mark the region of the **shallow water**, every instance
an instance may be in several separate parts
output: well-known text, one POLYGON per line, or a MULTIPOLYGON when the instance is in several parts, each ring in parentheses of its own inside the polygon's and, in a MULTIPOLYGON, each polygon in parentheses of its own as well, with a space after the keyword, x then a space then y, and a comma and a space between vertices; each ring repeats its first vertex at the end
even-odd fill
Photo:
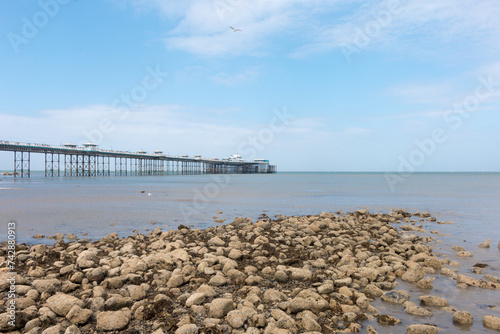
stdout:
MULTIPOLYGON (((470 267, 478 262, 489 264, 484 273, 500 276, 500 251, 497 247, 500 237, 500 173, 417 173, 404 178, 403 182, 396 184, 394 190, 389 186, 383 173, 281 173, 269 175, 200 175, 72 178, 46 178, 39 172, 29 179, 15 179, 11 177, 0 177, 0 219, 5 227, 0 236, 6 235, 8 221, 16 220, 18 242, 51 242, 45 239, 37 240, 30 238, 35 234, 74 233, 94 240, 115 231, 121 236, 132 234, 134 230, 146 232, 159 226, 165 229, 174 228, 181 223, 201 228, 217 225, 213 218, 230 222, 234 217, 243 216, 255 219, 264 213, 271 217, 278 214, 291 215, 317 214, 324 211, 350 211, 361 208, 377 211, 386 212, 394 208, 403 208, 412 211, 429 211, 441 221, 454 221, 452 225, 429 224, 423 228, 427 231, 434 230, 450 235, 439 236, 432 245, 436 252, 462 263, 459 272, 478 278, 483 276, 470 273, 470 267), (456 258, 452 245, 462 246, 474 254, 473 258, 456 258), (492 247, 486 250, 476 246, 485 239, 492 239, 492 247)), ((409 323, 429 323, 439 325, 443 333, 488 333, 482 326, 482 314, 500 315, 500 291, 483 290, 474 288, 464 290, 455 288, 456 282, 445 276, 434 275, 441 278, 435 281, 433 291, 421 291, 412 285, 402 282, 396 289, 412 291, 411 301, 418 303, 418 294, 435 294, 447 298, 452 306, 472 312, 475 324, 467 330, 452 325, 450 313, 433 309, 434 317, 420 319, 404 314, 401 307, 378 301, 374 305, 401 319, 404 324, 389 328, 377 327, 380 333, 401 333, 409 323), (488 309, 485 305, 496 305, 496 309, 488 309)))

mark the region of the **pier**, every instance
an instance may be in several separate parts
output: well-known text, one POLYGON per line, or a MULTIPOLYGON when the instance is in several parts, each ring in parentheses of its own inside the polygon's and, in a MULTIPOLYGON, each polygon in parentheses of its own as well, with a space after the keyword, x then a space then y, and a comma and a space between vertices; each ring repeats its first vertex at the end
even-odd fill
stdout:
POLYGON ((101 149, 95 144, 87 143, 80 146, 73 144, 65 144, 61 146, 55 146, 44 144, 24 143, 4 141, 0 140, 0 151, 10 151, 14 153, 14 177, 30 177, 31 165, 31 154, 45 154, 45 177, 71 176, 76 177, 108 176, 112 175, 121 176, 168 175, 211 174, 249 174, 276 173, 276 165, 270 165, 268 160, 260 159, 252 161, 244 161, 237 154, 228 159, 205 159, 200 156, 191 157, 187 156, 172 156, 166 155, 161 151, 154 151, 154 153, 148 153, 144 151, 132 152, 101 149))

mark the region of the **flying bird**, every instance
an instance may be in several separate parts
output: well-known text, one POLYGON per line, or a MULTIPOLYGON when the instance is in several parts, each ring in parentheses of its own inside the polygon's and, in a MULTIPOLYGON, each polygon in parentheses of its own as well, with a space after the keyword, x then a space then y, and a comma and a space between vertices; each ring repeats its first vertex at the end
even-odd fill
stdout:
POLYGON ((234 31, 232 32, 242 31, 242 30, 234 28, 231 26, 229 27, 234 31))

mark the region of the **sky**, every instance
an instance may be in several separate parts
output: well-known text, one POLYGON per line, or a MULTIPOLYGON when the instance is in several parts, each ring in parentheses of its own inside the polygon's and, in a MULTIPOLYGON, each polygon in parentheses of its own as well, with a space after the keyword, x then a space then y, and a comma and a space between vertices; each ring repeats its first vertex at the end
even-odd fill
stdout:
MULTIPOLYGON (((224 158, 238 152, 247 160, 267 158, 282 171, 500 171, 500 113, 500 2, 496 0, 392 0, 388 1, 324 0, 6 0, 0 2, 0 140, 53 144, 94 142, 104 149, 151 152, 161 150, 168 154, 224 158)), ((13 169, 13 152, 0 152, 0 169, 13 169)), ((43 158, 33 156, 33 168, 43 168, 43 158)))

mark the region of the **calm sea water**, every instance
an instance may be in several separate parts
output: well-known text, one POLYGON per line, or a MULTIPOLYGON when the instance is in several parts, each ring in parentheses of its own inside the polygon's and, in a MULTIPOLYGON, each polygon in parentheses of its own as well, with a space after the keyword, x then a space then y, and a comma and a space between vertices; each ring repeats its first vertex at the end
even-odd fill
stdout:
POLYGON ((136 229, 142 231, 158 226, 174 229, 180 223, 202 228, 215 225, 213 217, 229 221, 238 216, 257 218, 262 212, 271 217, 277 214, 291 215, 316 214, 325 211, 348 211, 360 208, 367 208, 374 211, 388 211, 393 208, 403 208, 413 211, 428 211, 444 220, 455 220, 463 227, 452 231, 457 237, 479 241, 483 238, 500 239, 500 173, 425 173, 412 175, 395 185, 394 192, 389 186, 383 173, 282 173, 267 175, 212 175, 72 178, 74 177, 46 178, 39 172, 28 179, 0 177, 0 221, 15 220, 18 224, 19 240, 29 242, 32 235, 38 233, 49 235, 59 232, 64 233, 88 234, 88 238, 98 238, 113 232, 126 236, 136 229))
MULTIPOLYGON (((217 175, 68 178, 46 178, 40 173, 35 173, 31 179, 15 179, 11 177, 0 177, 0 219, 5 225, 0 235, 5 240, 8 220, 17 221, 17 235, 20 242, 50 242, 30 238, 35 234, 73 233, 93 240, 117 231, 120 236, 130 235, 135 230, 146 232, 158 226, 168 229, 184 224, 202 228, 219 224, 215 219, 222 219, 227 223, 238 216, 250 217, 255 220, 264 213, 271 217, 278 214, 291 215, 317 214, 326 211, 350 211, 361 208, 377 211, 386 212, 394 208, 403 208, 412 211, 428 211, 443 221, 453 220, 453 225, 432 224, 424 227, 427 231, 436 230, 447 235, 441 236, 432 245, 438 254, 461 262, 460 273, 482 278, 470 273, 471 266, 478 262, 487 263, 486 273, 500 276, 500 251, 497 247, 500 237, 500 173, 415 173, 391 189, 383 173, 281 173, 269 175, 217 175), (451 245, 463 246, 475 255, 469 259, 457 259, 451 245), (486 250, 476 246, 485 239, 492 239, 492 247, 486 250)), ((433 293, 448 298, 451 304, 474 314, 474 327, 462 330, 451 323, 451 314, 434 309, 434 317, 427 319, 416 318, 403 314, 402 307, 379 302, 375 306, 401 318, 404 325, 429 322, 439 325, 444 333, 487 333, 480 322, 484 314, 500 315, 500 291, 483 290, 472 288, 463 290, 455 288, 456 282, 449 279, 436 280, 433 293), (493 309, 486 305, 497 305, 493 309)), ((428 294, 430 291, 421 291, 402 282, 400 288, 414 293, 413 301, 418 303, 418 294, 428 294)), ((402 327, 392 329, 379 328, 380 333, 398 333, 402 327)))

